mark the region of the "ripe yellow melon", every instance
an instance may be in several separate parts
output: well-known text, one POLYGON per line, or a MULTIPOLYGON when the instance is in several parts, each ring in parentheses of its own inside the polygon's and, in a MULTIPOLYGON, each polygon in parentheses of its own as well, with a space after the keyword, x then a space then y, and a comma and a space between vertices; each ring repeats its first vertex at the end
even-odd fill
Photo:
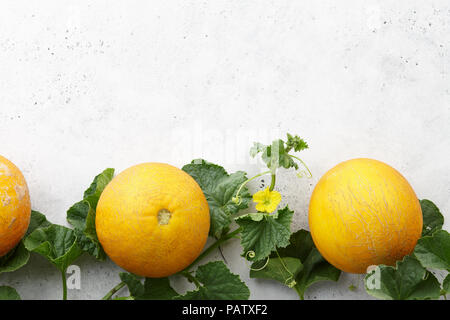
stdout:
POLYGON ((27 231, 31 215, 31 205, 28 187, 24 177, 19 169, 11 162, 0 155, 0 257, 4 256, 18 244, 27 231))
POLYGON ((394 266, 396 261, 411 253, 421 235, 423 220, 420 204, 414 191, 408 182, 397 170, 382 162, 370 159, 353 159, 339 164, 326 173, 320 180, 314 190, 310 201, 309 212, 309 224, 313 240, 319 251, 327 261, 336 267, 346 272, 355 273, 365 273, 369 266, 382 264, 394 266))
POLYGON ((186 268, 199 256, 206 242, 210 226, 210 219, 208 203, 201 189, 195 180, 185 172, 168 164, 156 163, 144 163, 127 169, 114 178, 103 191, 99 200, 96 213, 96 227, 98 238, 108 256, 118 265, 128 271, 141 276, 156 278, 169 276, 186 268))

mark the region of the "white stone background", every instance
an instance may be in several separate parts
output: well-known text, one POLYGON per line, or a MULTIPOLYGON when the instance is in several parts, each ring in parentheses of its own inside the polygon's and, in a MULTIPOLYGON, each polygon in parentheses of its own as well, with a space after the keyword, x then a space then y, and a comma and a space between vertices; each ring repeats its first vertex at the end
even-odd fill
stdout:
MULTIPOLYGON (((450 4, 449 0, 359 1, 253 1, 237 0, 199 1, 123 1, 1 0, 0 8, 0 153, 15 162, 23 171, 29 185, 34 209, 45 213, 52 222, 66 225, 66 210, 78 200, 95 175, 108 166, 120 171, 134 164, 151 161, 166 162, 180 167, 194 158, 202 157, 225 166, 228 171, 247 170, 250 175, 259 172, 259 166, 249 160, 248 149, 253 141, 268 142, 287 132, 298 133, 310 143, 310 149, 301 155, 313 171, 314 179, 299 179, 291 172, 282 172, 277 186, 295 213, 294 228, 307 227, 308 199, 315 184, 322 174, 337 163, 350 158, 369 157, 385 161, 399 170, 409 180, 419 197, 433 200, 447 217, 446 228, 450 228, 450 4)), ((59 299, 61 295, 60 275, 43 257, 33 255, 29 264, 18 272, 0 275, 0 283, 15 286, 24 299, 59 299)), ((120 269, 111 262, 99 263, 86 256, 77 261, 81 269, 81 290, 69 290, 69 299, 99 299, 117 283, 120 269)), ((252 290, 251 299, 297 299, 295 292, 274 282, 249 279, 247 265, 240 256, 240 244, 236 241, 223 246, 224 254, 232 271, 239 274, 252 290)), ((344 274, 338 283, 326 282, 315 285, 307 292, 307 299, 369 299, 356 275, 344 274), (347 286, 360 283, 353 293, 347 286)), ((182 290, 187 288, 176 278, 173 285, 182 290)), ((254 183, 251 190, 256 190, 260 183, 254 183)))

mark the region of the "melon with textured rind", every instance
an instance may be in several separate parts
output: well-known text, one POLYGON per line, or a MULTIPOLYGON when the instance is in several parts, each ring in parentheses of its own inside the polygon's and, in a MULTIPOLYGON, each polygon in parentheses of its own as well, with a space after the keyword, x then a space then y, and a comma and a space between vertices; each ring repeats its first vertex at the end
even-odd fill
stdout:
POLYGON ((412 252, 421 235, 423 220, 420 204, 414 191, 408 182, 397 170, 382 162, 371 159, 353 159, 339 164, 326 173, 320 180, 313 191, 309 208, 309 224, 312 237, 317 248, 327 261, 343 271, 351 273, 365 273, 369 266, 382 264, 394 266, 396 262, 412 252))
POLYGON ((130 272, 144 277, 157 278, 166 277, 181 271, 192 263, 200 254, 207 240, 210 226, 210 219, 208 203, 200 187, 194 179, 184 171, 170 165, 161 163, 144 163, 129 168, 119 174, 106 186, 99 200, 96 215, 96 229, 99 241, 107 254, 116 264, 130 272))
POLYGON ((24 177, 20 170, 10 161, 0 155, 0 257, 5 255, 16 246, 26 233, 30 221, 31 213, 31 205, 28 187, 24 177))

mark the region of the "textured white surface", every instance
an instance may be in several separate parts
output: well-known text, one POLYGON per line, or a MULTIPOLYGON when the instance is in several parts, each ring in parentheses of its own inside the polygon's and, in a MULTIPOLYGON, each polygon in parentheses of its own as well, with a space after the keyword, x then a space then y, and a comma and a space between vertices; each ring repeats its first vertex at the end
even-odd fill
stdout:
MULTIPOLYGON (((340 161, 356 157, 370 157, 385 161, 401 171, 411 183, 419 197, 432 199, 447 217, 446 228, 450 228, 450 5, 449 1, 305 1, 83 1, 37 1, 1 0, 0 8, 0 153, 13 161, 23 170, 31 190, 33 207, 43 212, 55 223, 66 224, 65 212, 80 197, 95 175, 106 167, 114 167, 119 171, 139 162, 159 161, 181 166, 193 158, 202 157, 222 164, 230 171, 242 169, 254 174, 260 170, 247 156, 250 143, 259 140, 266 143, 286 132, 298 133, 310 143, 310 149, 302 155, 315 176, 310 181, 297 179, 291 172, 282 173, 278 187, 285 195, 283 201, 295 210, 295 228, 307 227, 307 208, 310 192, 321 175, 340 161)), ((60 276, 42 257, 33 256, 29 265, 13 274, 1 274, 0 283, 15 286, 24 299, 60 299, 60 276)), ((97 263, 87 256, 77 262, 82 271, 81 290, 69 290, 69 299, 95 299, 101 297, 118 282, 118 268, 109 262, 97 263)), ((237 241, 224 246, 224 254, 232 270, 240 274, 252 291, 252 299, 297 299, 294 292, 275 283, 250 279, 237 241)), ((354 292, 347 290, 350 284, 357 284, 358 276, 344 274, 338 283, 322 283, 311 288, 306 297, 312 299, 367 299, 362 285, 354 292)))

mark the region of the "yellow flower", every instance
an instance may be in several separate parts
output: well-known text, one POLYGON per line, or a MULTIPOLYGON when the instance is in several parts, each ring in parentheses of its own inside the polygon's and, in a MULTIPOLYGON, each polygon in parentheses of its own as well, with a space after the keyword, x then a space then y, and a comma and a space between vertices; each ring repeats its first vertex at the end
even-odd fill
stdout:
POLYGON ((261 212, 265 212, 270 213, 275 211, 277 207, 281 200, 281 195, 279 192, 275 191, 270 191, 269 188, 265 188, 267 189, 256 192, 253 196, 253 201, 258 204, 256 204, 256 210, 260 211, 261 212))

